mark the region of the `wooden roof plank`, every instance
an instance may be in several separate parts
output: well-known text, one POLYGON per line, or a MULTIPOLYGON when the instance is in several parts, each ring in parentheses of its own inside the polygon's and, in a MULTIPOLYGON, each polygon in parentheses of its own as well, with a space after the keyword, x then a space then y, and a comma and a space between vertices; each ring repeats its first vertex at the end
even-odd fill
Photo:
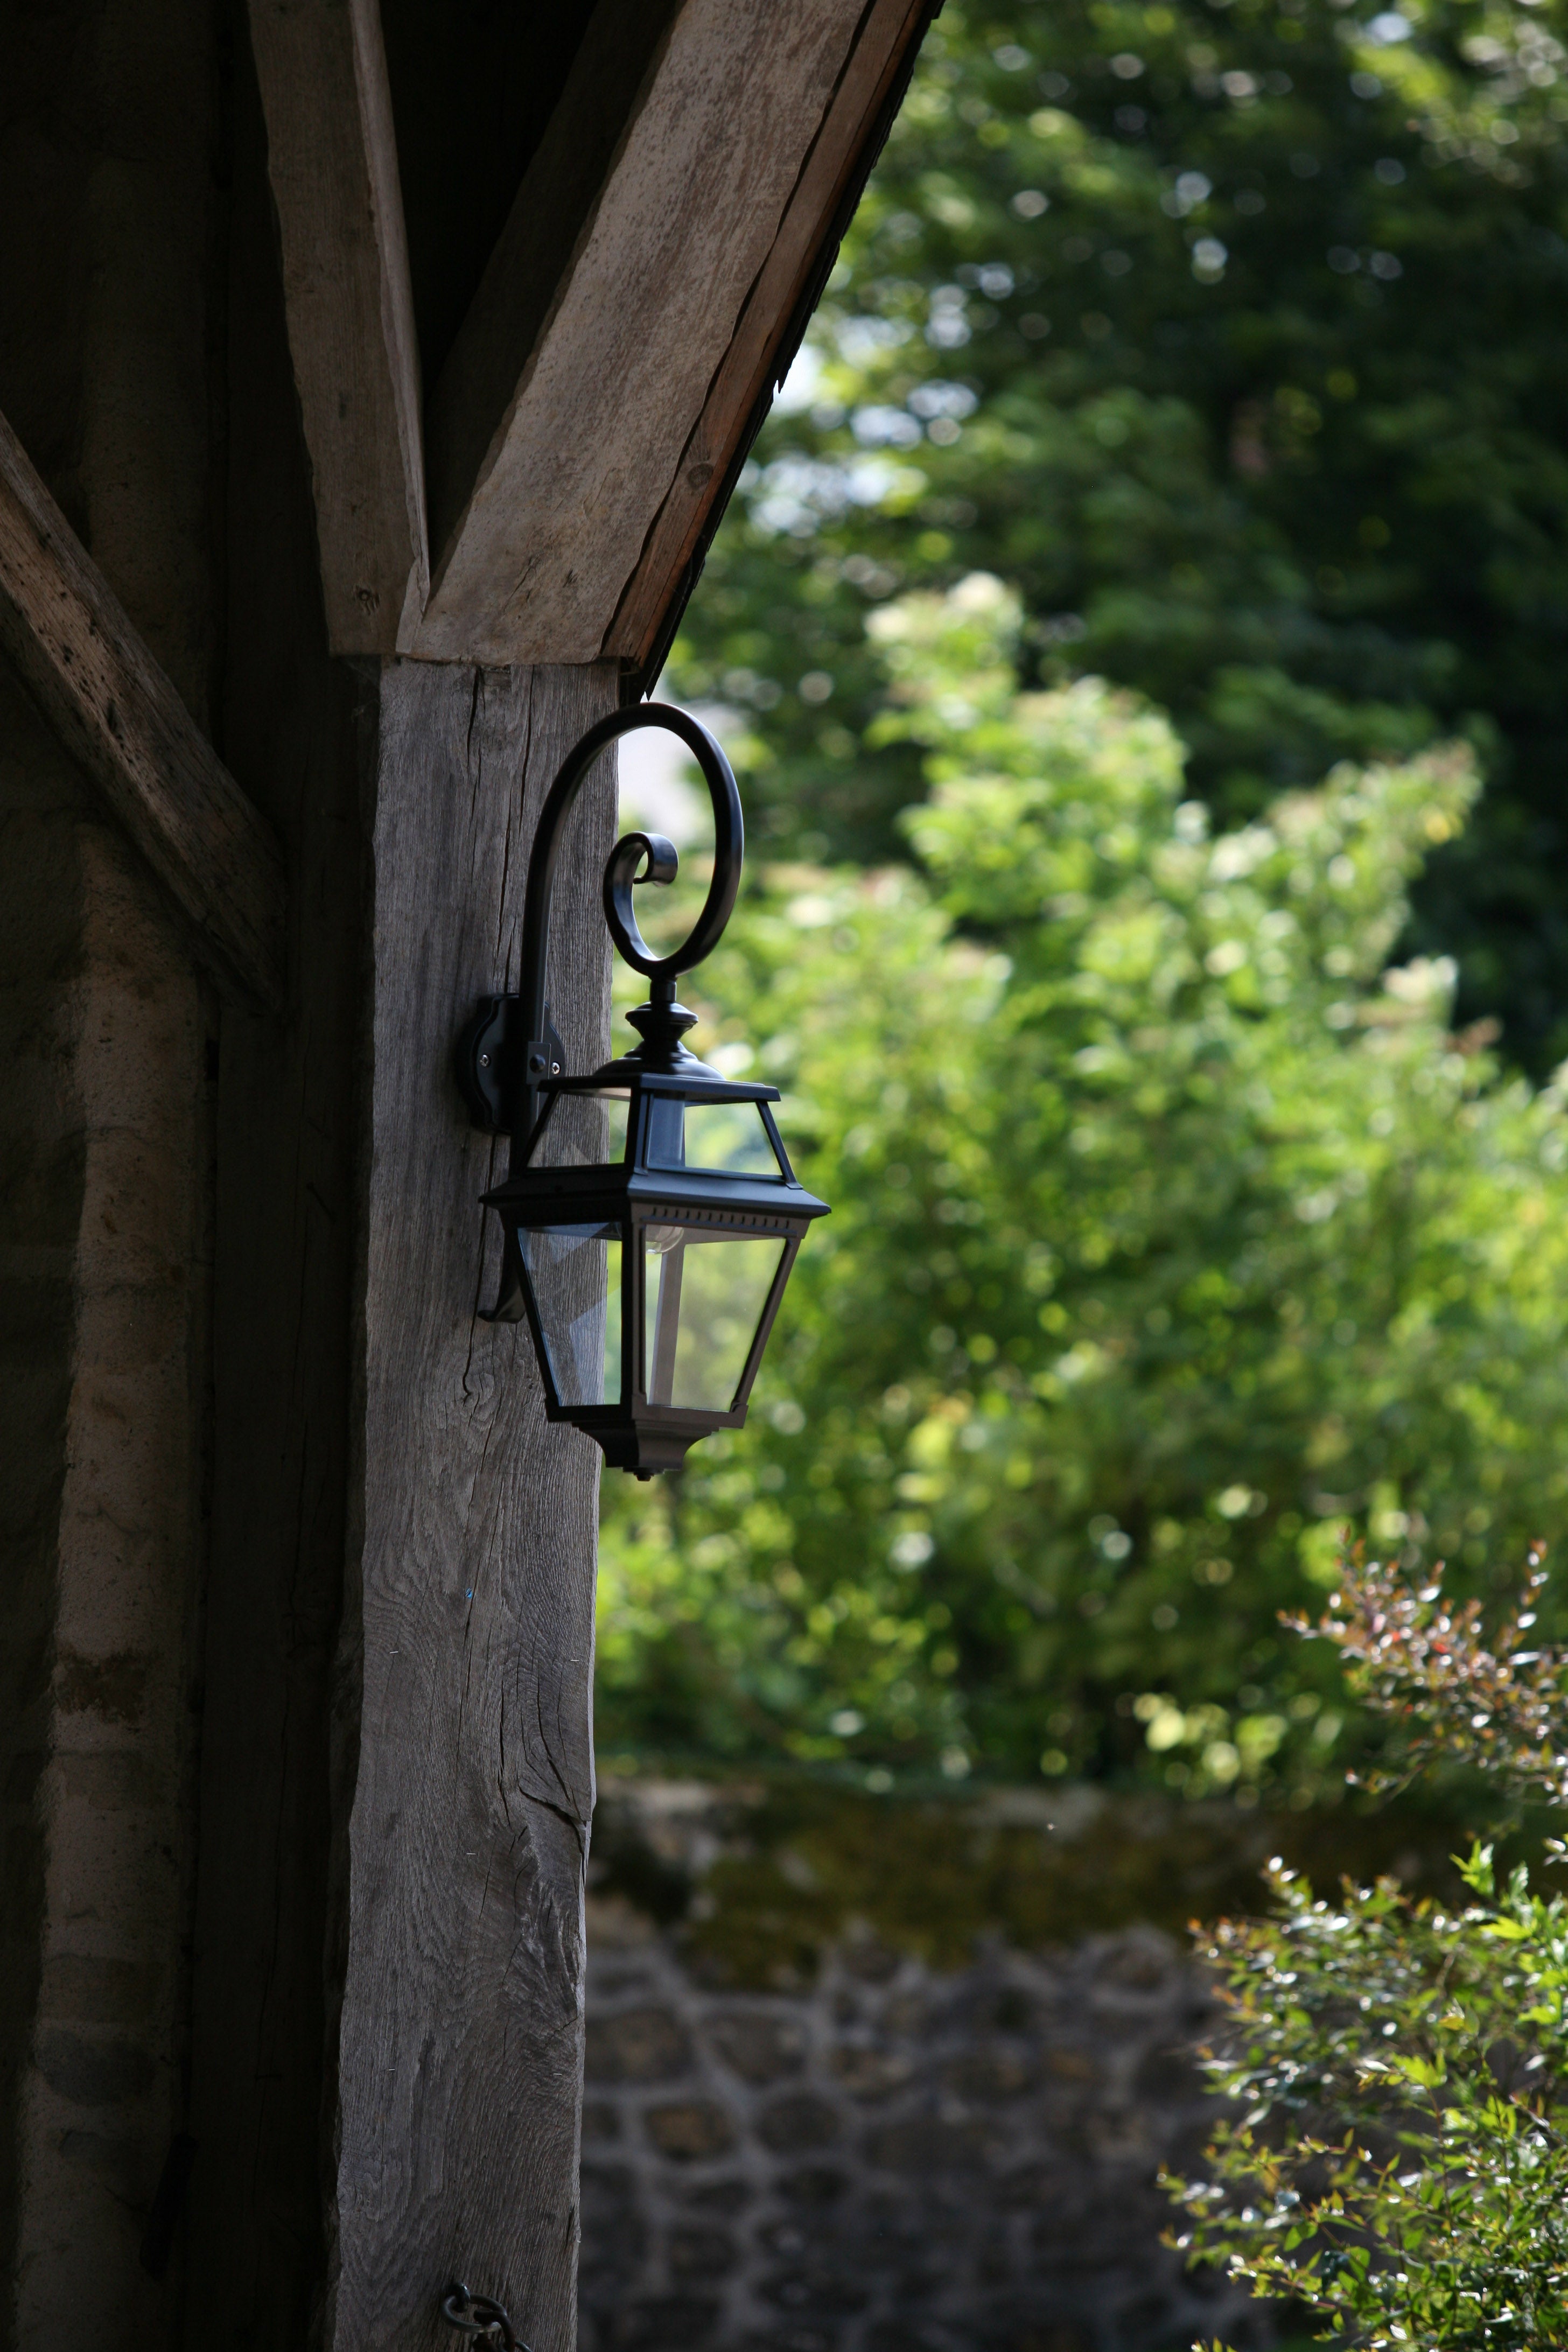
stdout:
POLYGON ((377 0, 250 0, 250 28, 268 135, 268 168, 279 223, 289 338, 310 464, 329 642, 335 654, 389 654, 406 645, 423 609, 429 579, 417 344, 391 98, 377 0))
MULTIPOLYGON (((425 617, 406 649, 428 658, 496 662, 589 662, 599 657, 628 580, 637 569, 687 445, 768 259, 869 12, 862 0, 685 0, 667 32, 527 360, 492 430, 475 479, 437 567, 425 617)), ((516 295, 504 279, 510 226, 476 296, 472 332, 516 295)), ((461 379, 449 361, 432 404, 432 437, 444 430, 437 413, 461 379)), ((540 193, 531 170, 513 211, 520 226, 540 193)))
POLYGON ((801 173, 776 236, 752 288, 606 636, 603 651, 620 657, 644 677, 652 672, 771 397, 790 363, 896 107, 933 9, 933 0, 872 0, 819 132, 801 173))
POLYGON ((285 992, 285 879, 281 851, 268 826, 211 748, 60 512, 8 424, 0 416, 0 643, 65 745, 97 783, 187 921, 196 950, 226 992, 252 1009, 279 1009, 285 992))

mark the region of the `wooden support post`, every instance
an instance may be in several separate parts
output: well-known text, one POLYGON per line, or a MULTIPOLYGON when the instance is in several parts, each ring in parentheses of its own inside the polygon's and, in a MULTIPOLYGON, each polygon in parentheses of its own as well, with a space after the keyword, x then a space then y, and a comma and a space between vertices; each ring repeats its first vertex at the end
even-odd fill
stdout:
MULTIPOLYGON (((515 982, 528 848, 542 797, 566 750, 616 698, 615 667, 507 671, 395 662, 382 667, 371 767, 372 951, 362 1226, 364 1246, 348 1583, 339 1680, 335 1782, 352 1804, 338 1853, 334 1898, 346 1969, 329 2094, 337 2103, 327 2340, 335 2352, 428 2352, 437 2294, 452 2275, 504 2302, 533 2352, 571 2352, 574 2339, 584 1944, 582 1905, 593 1792, 590 1714, 598 1454, 579 1433, 548 1425, 527 1329, 481 1320, 499 1254, 478 1202, 500 1146, 470 1130, 449 1071, 453 1040, 475 997, 515 982)), ((596 887, 614 827, 613 766, 589 787, 561 876, 552 1007, 574 1067, 591 1067, 607 1051, 609 953, 596 887)))

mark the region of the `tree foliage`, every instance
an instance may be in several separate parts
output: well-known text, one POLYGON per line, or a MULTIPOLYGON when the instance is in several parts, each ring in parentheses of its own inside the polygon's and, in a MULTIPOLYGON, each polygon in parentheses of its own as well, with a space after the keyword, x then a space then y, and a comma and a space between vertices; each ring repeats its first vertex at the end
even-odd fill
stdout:
MULTIPOLYGON (((1270 1870, 1273 1917, 1220 1927, 1206 1953, 1224 1979, 1229 2015, 1223 2050, 1209 2054, 1212 2083, 1242 2111, 1215 2133, 1202 2181, 1171 2181, 1191 2225, 1179 2242, 1268 2295, 1288 2295, 1310 2307, 1333 2342, 1377 2352, 1531 2352, 1568 2340, 1568 2138, 1562 2123, 1568 2056, 1568 1902, 1534 1892, 1523 1866, 1500 1885, 1491 1846, 1478 1843, 1459 1869, 1472 1901, 1461 1907, 1405 1898, 1394 1880, 1325 1899, 1278 1864, 1270 1870)), ((1472 1758, 1505 1792, 1561 1798, 1568 1780, 1568 1653, 1527 1649, 1534 1611, 1513 1613, 1489 1643, 1470 1605, 1449 1606, 1437 1583, 1417 1590, 1383 1565, 1349 1562, 1321 1631, 1347 1661, 1357 1694, 1416 1737, 1416 1755, 1472 1758)))
POLYGON ((1473 1579, 1563 1516, 1568 1136, 1559 1095, 1498 1076, 1487 1051, 1450 1030, 1451 965, 1386 962, 1424 856, 1462 827, 1476 778, 1463 750, 1353 768, 1217 834, 1185 787, 1182 745, 1159 713, 1094 679, 1022 695, 1015 684, 1018 602, 984 577, 879 609, 874 643, 889 684, 882 726, 927 763, 930 794, 909 820, 924 873, 776 866, 744 898, 721 953, 696 977, 705 1051, 775 1080, 804 1176, 835 1208, 805 1248, 743 1434, 704 1444, 681 1479, 607 1490, 599 1706, 609 1745, 840 1760, 871 1771, 1140 1772, 1184 1790, 1290 1788, 1303 1801, 1337 1784, 1344 1706, 1332 1660, 1282 1654, 1276 1612, 1313 1603, 1349 1518, 1384 1542, 1436 1540, 1473 1579))
POLYGON ((1470 839, 1436 860, 1421 884, 1415 946, 1458 956, 1464 1013, 1506 1012, 1512 1045, 1541 1071, 1567 1048, 1562 682, 1568 597, 1568 457, 1560 388, 1568 372, 1568 113, 1563 0, 948 0, 849 239, 784 410, 773 418, 715 549, 668 674, 672 690, 763 712, 750 785, 784 849, 876 862, 897 850, 893 816, 920 790, 919 768, 896 737, 868 758, 863 736, 885 690, 860 629, 866 605, 984 568, 1017 587, 1027 614, 1019 661, 1031 684, 1096 674, 1136 688, 1171 712, 1187 750, 1188 787, 1229 824, 1347 759, 1389 761, 1456 733, 1480 748, 1490 784, 1470 839))

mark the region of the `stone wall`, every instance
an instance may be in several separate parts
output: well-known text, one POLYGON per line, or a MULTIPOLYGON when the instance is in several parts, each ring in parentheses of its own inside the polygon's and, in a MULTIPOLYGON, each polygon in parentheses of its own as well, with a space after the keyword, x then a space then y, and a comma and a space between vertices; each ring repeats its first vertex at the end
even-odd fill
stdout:
POLYGON ((1237 2347, 1276 2345, 1275 2316, 1207 2273, 1188 2275, 1160 2239, 1173 2219, 1157 2172, 1194 2162, 1214 2116, 1192 2055, 1217 2011, 1179 1923, 1251 1900, 1258 1862, 1279 1844, 1330 1877, 1331 1861, 1437 1884, 1444 1837, 1436 1823, 1274 1821, 1229 1810, 1110 1801, 1088 1790, 995 1791, 969 1800, 893 1802, 805 1783, 743 1787, 612 1781, 595 1818, 583 2151, 582 2352, 1177 2352, 1216 2336, 1237 2347))
POLYGON ((1206 2021, 1207 1991, 1170 1937, 1147 1928, 1089 1938, 1050 1960, 994 1945, 952 1976, 865 1937, 834 1947, 809 1992, 736 1995, 703 1986, 665 1936, 610 1942, 602 1927, 590 1966, 587 2094, 584 2119, 582 2352, 1156 2352, 1220 2331, 1235 2345, 1271 2340, 1213 2275, 1190 2277, 1158 2240, 1171 2215, 1154 2175, 1199 2144, 1206 2104, 1184 2048, 1206 2021))

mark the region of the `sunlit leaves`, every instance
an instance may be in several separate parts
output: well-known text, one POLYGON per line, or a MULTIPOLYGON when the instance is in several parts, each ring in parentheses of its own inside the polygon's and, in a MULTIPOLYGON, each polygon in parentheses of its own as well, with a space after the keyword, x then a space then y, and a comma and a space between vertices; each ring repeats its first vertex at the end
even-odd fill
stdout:
POLYGON ((1539 1547, 1531 1548, 1524 1601, 1510 1612, 1489 1641, 1484 1636, 1480 1601, 1446 1599, 1439 1580, 1415 1585, 1380 1560, 1347 1562, 1343 1585, 1317 1627, 1298 1620, 1294 1630, 1328 1641, 1346 1664, 1351 1689, 1403 1729, 1398 1765, 1384 1764, 1366 1777, 1380 1792, 1395 1788, 1439 1759, 1479 1769, 1513 1791, 1568 1803, 1568 1653, 1539 1646, 1537 1601, 1548 1583, 1539 1547))
MULTIPOLYGON (((1405 1897, 1394 1882, 1343 1889, 1331 1903, 1277 1863, 1270 1867, 1271 1918, 1220 1926, 1206 1949, 1225 1989, 1229 2020, 1208 2072, 1234 2105, 1205 2152, 1205 2179, 1168 2183, 1189 2216, 1181 2244, 1263 2294, 1306 2304, 1333 2340, 1379 2352, 1416 2345, 1430 2352, 1531 2352, 1568 2340, 1568 2140, 1563 2113, 1568 2071, 1568 1904, 1533 1892, 1521 1868, 1499 1888, 1490 1847, 1477 1843, 1459 1868, 1472 1902, 1463 1909, 1405 1897)), ((1568 1735, 1567 1659, 1525 1654, 1517 1615, 1488 1642, 1473 1608, 1445 1598, 1438 1580, 1413 1582, 1348 1559, 1331 1609, 1318 1630, 1348 1658, 1360 1693, 1413 1733, 1419 1753, 1467 1755, 1509 1788, 1547 1785, 1560 1801, 1568 1735), (1477 1740, 1477 1715, 1513 1724, 1493 1745, 1477 1740)))
POLYGON ((1352 769, 1220 832, 1184 794, 1180 745, 1160 714, 1095 680, 1020 697, 1009 659, 1017 601, 985 578, 885 608, 876 644, 889 677, 886 720, 931 764, 931 794, 910 822, 926 875, 776 866, 743 902, 721 955, 693 979, 703 1045, 775 1079, 803 1174, 835 1208, 804 1252, 744 1435, 702 1447, 679 1483, 607 1489, 601 1706, 607 1738, 737 1755, 790 1752, 883 1770, 1132 1773, 1180 1790, 1332 1796, 1356 1726, 1331 1656, 1280 1643, 1277 1612, 1319 1605, 1348 1520, 1385 1547, 1437 1542, 1472 1584, 1535 1534, 1555 1535, 1568 1490, 1568 1405, 1560 1374, 1568 1318, 1568 1132, 1558 1097, 1499 1081, 1485 1051, 1448 1032, 1452 969, 1436 959, 1384 969, 1421 857, 1461 829, 1475 779, 1462 753, 1352 769))
POLYGON ((855 757, 883 687, 860 635, 867 606, 984 568, 1021 592, 1028 619, 1019 661, 1034 683, 1089 672, 1134 686, 1173 714, 1188 752, 1188 785, 1228 823, 1344 760, 1394 761, 1461 731, 1482 751, 1490 785, 1471 843, 1440 861, 1421 889, 1422 947, 1458 957, 1466 1015, 1498 1011, 1538 1072, 1563 1048, 1560 633, 1568 545, 1568 466, 1558 390, 1568 369, 1568 116, 1563 0, 1427 0, 1403 12, 1367 5, 1145 8, 1139 0, 948 0, 846 247, 786 406, 770 422, 694 602, 669 675, 677 691, 765 710, 769 756, 755 798, 791 854, 886 856, 920 776, 900 740, 855 757), (813 703, 799 681, 829 673, 832 697, 813 703))

